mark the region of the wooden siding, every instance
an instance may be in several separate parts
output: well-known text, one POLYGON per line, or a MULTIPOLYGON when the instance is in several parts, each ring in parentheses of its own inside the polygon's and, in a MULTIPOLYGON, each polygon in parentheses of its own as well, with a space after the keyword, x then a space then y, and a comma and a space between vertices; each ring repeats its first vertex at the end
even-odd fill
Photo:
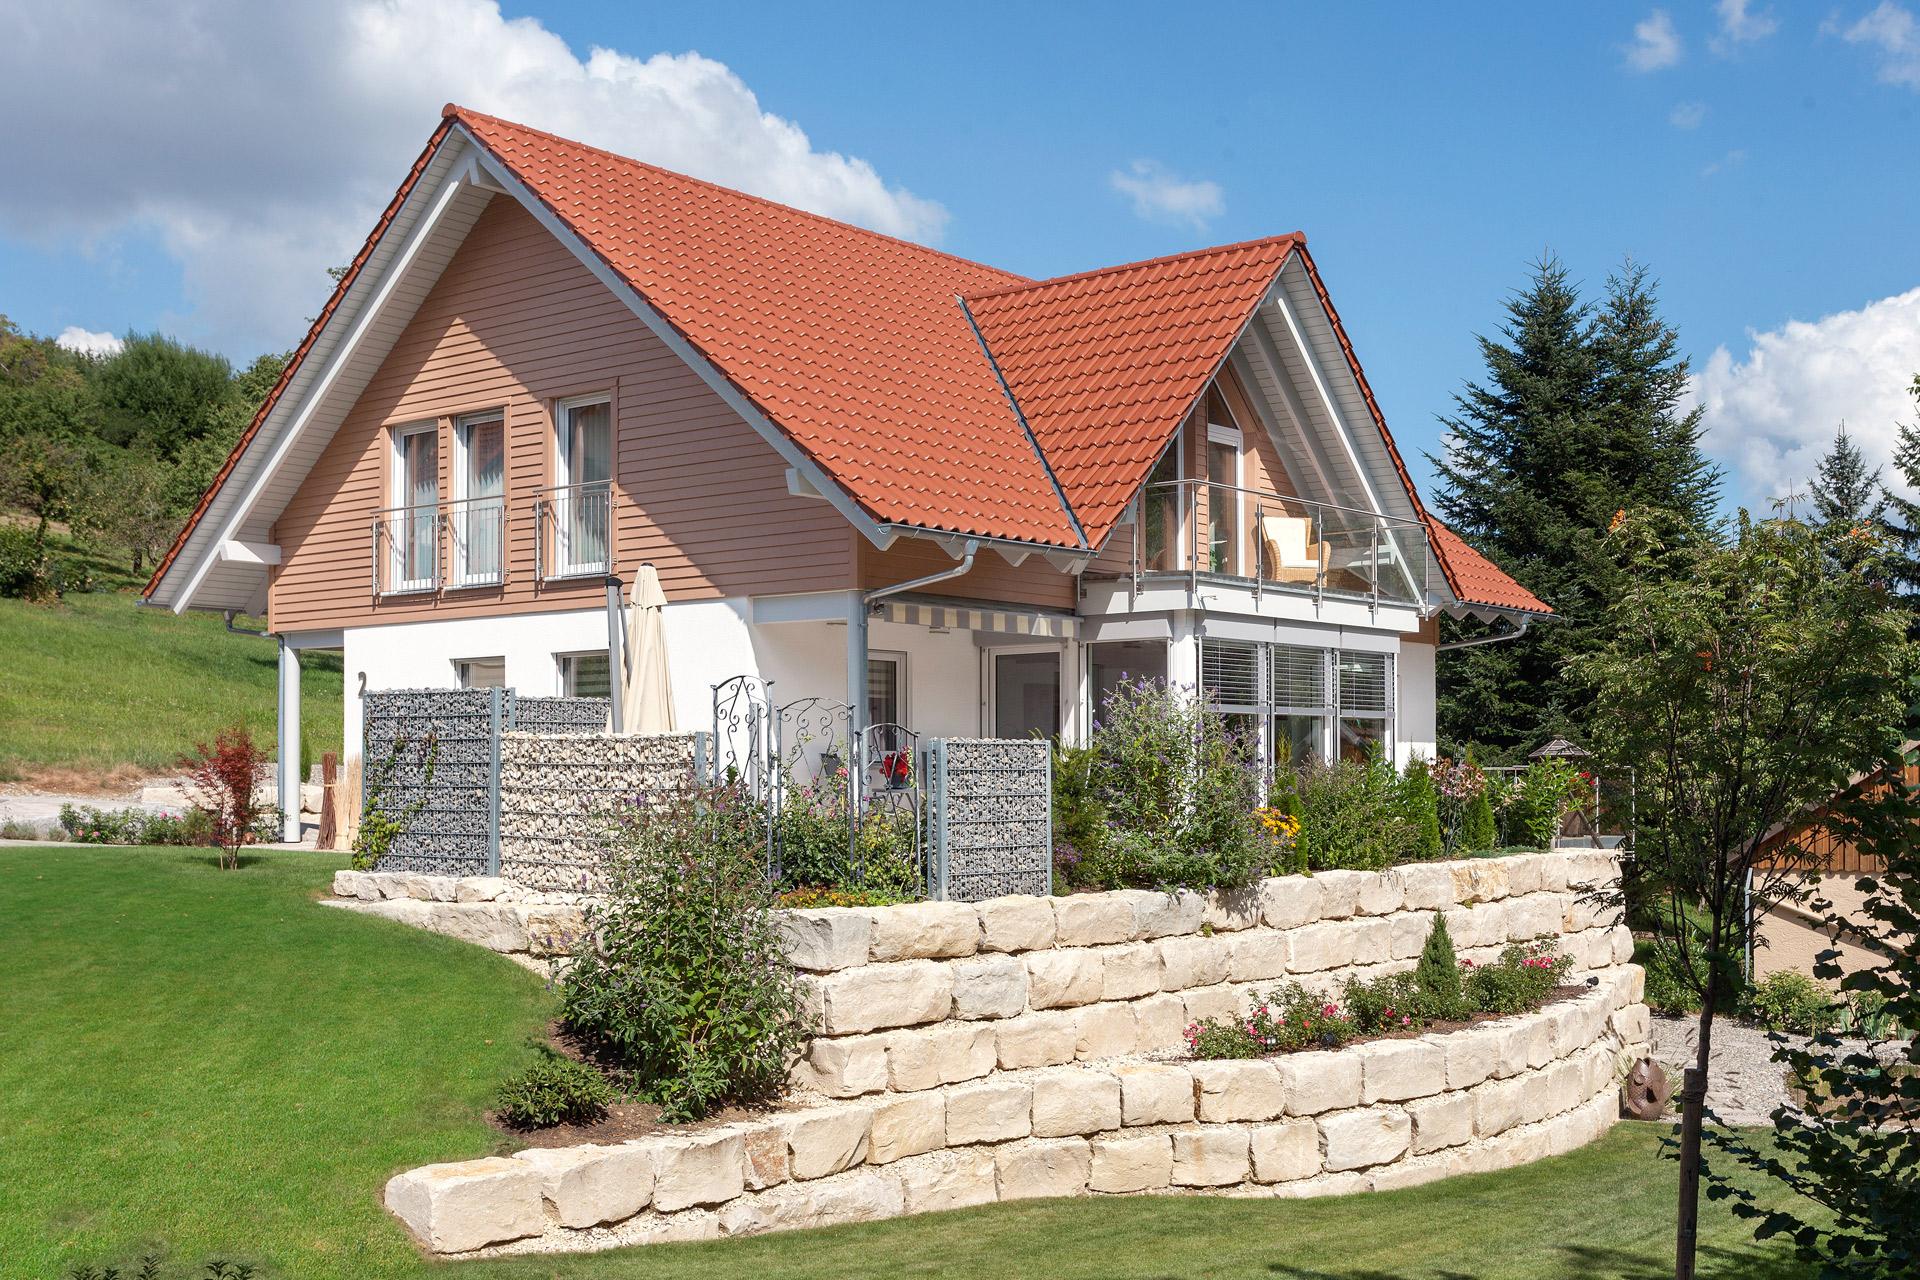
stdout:
POLYGON ((856 533, 828 503, 787 494, 784 461, 567 250, 510 198, 494 198, 284 510, 273 531, 283 555, 270 590, 269 626, 277 631, 581 608, 604 598, 600 579, 535 585, 532 501, 536 490, 553 483, 552 402, 581 393, 611 392, 615 436, 614 503, 616 568, 624 577, 645 560, 656 564, 669 598, 676 601, 781 592, 845 589, 852 582, 856 533), (459 414, 504 409, 506 425, 507 581, 503 586, 443 590, 436 594, 373 599, 371 527, 375 512, 390 505, 390 426, 438 420, 441 499, 452 497, 452 422, 459 414))
MULTIPOLYGON (((1760 864, 1769 867, 1785 866, 1790 868, 1831 873, 1875 874, 1884 870, 1883 860, 1858 850, 1850 841, 1839 838, 1827 825, 1829 814, 1828 806, 1822 805, 1787 827, 1770 835, 1763 843, 1760 864), (1784 851, 1786 856, 1770 856, 1784 851)), ((1849 790, 1865 789, 1869 796, 1886 792, 1886 774, 1876 773, 1856 783, 1849 790)), ((1903 768, 1903 786, 1910 791, 1920 786, 1920 765, 1910 761, 1903 768)))
MULTIPOLYGON (((968 574, 927 588, 928 595, 989 602, 1001 602, 1065 611, 1076 609, 1078 591, 1074 577, 1053 567, 1036 551, 1015 567, 991 547, 983 547, 968 574)), ((953 568, 958 562, 935 542, 919 538, 901 538, 883 553, 861 538, 858 551, 862 589, 875 589, 953 568)))

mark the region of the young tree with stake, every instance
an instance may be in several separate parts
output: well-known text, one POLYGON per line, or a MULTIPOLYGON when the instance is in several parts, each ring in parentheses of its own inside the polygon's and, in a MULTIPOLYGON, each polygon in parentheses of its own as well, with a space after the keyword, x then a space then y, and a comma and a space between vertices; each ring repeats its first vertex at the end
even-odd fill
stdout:
POLYGON ((1660 532, 1673 526, 1670 515, 1648 513, 1617 517, 1607 537, 1624 571, 1603 646, 1577 660, 1578 673, 1594 687, 1603 752, 1613 763, 1638 769, 1639 818, 1636 857, 1643 875, 1667 889, 1662 915, 1677 940, 1694 930, 1690 910, 1705 922, 1704 955, 1679 944, 1675 957, 1681 978, 1701 999, 1695 1063, 1684 1074, 1675 1280, 1694 1276, 1706 1079, 1716 1006, 1749 919, 1794 893, 1807 856, 1792 847, 1761 852, 1767 834, 1809 806, 1830 797, 1897 747, 1915 653, 1869 554, 1837 555, 1834 538, 1871 539, 1863 530, 1816 529, 1794 520, 1752 521, 1743 513, 1723 546, 1693 536, 1674 544, 1660 532))

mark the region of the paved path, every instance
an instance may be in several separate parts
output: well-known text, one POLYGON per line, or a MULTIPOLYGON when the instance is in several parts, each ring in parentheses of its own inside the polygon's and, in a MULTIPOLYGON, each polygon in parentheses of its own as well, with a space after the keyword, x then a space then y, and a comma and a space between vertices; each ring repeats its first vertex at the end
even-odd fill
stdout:
MULTIPOLYGON (((1789 1099, 1783 1066, 1770 1060, 1775 1046, 1764 1030, 1716 1017, 1709 1063, 1707 1106, 1726 1125, 1771 1125, 1771 1112, 1789 1099)), ((1666 1069, 1677 1090, 1683 1069, 1694 1062, 1697 1040, 1697 1024, 1694 1020, 1656 1016, 1652 1020, 1652 1054, 1666 1069)))

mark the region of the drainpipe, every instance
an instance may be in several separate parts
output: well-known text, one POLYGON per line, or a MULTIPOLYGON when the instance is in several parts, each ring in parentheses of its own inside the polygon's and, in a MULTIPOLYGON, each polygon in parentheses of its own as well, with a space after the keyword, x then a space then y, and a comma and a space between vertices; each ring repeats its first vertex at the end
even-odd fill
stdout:
POLYGON ((621 606, 622 583, 619 577, 610 575, 605 579, 610 695, 610 729, 615 736, 623 733, 623 707, 625 676, 621 650, 622 643, 621 606))
POLYGON ((847 661, 849 716, 849 770, 855 799, 859 793, 858 779, 863 765, 859 758, 859 741, 865 725, 868 658, 869 615, 876 603, 884 598, 957 578, 969 572, 974 564, 979 546, 979 539, 968 539, 964 545, 962 560, 952 568, 911 580, 867 591, 856 598, 850 611, 847 661))
POLYGON ((1519 638, 1528 632, 1532 619, 1531 615, 1522 615, 1517 629, 1488 636, 1442 643, 1436 646, 1436 654, 1478 646, 1511 641, 1519 638))
POLYGON ((239 627, 235 625, 235 619, 239 611, 232 609, 223 610, 226 632, 237 635, 252 637, 267 638, 269 633, 265 631, 239 627))

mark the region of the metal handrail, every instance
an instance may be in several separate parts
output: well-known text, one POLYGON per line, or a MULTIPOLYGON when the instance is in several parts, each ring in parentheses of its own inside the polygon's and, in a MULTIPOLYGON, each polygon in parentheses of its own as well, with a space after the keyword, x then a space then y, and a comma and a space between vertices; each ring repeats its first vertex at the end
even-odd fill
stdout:
POLYGON ((385 508, 374 512, 371 529, 372 583, 376 598, 393 595, 437 592, 442 586, 441 545, 441 503, 428 504, 415 504, 385 508), (396 523, 404 523, 410 540, 414 524, 425 521, 429 525, 430 559, 429 574, 424 577, 402 576, 406 544, 394 542, 392 530, 396 523), (384 541, 386 556, 381 555, 384 541))
POLYGON ((509 512, 507 496, 498 494, 451 500, 442 505, 442 518, 451 563, 450 586, 457 588, 503 585, 507 580, 509 512), (476 533, 492 544, 493 564, 476 572, 474 568, 476 533))
POLYGON ((569 485, 552 486, 534 491, 532 504, 535 535, 535 582, 610 573, 614 557, 614 505, 611 481, 593 481, 569 485), (590 521, 597 507, 599 515, 600 555, 592 560, 564 559, 569 553, 562 523, 570 518, 569 513, 577 510, 576 504, 586 509, 590 521), (553 524, 553 537, 549 545, 548 522, 553 524))

